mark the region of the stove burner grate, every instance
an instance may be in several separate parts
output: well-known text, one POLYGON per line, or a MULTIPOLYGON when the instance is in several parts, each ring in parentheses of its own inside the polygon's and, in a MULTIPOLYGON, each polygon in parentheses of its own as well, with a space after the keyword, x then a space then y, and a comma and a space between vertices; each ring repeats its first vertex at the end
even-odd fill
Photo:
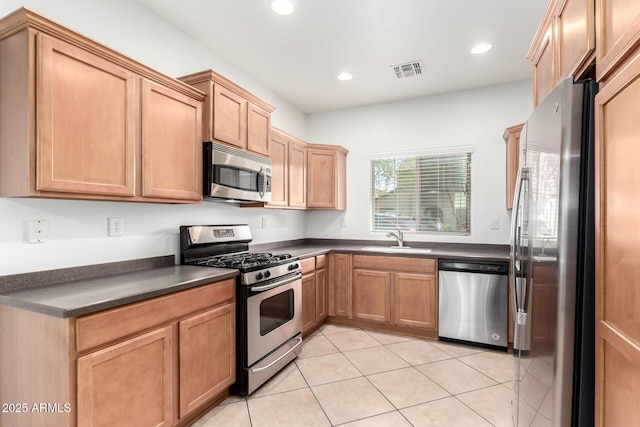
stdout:
POLYGON ((219 256, 197 262, 198 265, 222 268, 230 268, 245 269, 276 264, 293 257, 289 254, 256 253, 244 253, 242 254, 236 254, 219 256))

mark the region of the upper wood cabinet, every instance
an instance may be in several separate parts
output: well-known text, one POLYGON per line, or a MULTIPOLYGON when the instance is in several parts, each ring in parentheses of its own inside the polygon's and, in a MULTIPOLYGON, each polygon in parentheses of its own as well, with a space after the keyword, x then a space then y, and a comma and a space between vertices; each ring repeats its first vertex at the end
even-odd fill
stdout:
MULTIPOLYGON (((640 425, 640 325, 640 299, 638 294, 640 271, 638 260, 640 233, 640 214, 636 206, 640 195, 640 175, 636 171, 640 150, 640 49, 636 49, 633 54, 615 68, 600 85, 600 90, 596 97, 595 121, 596 163, 596 268, 596 426, 640 425)), ((627 5, 629 13, 637 10, 637 3, 622 1, 615 6, 627 5)), ((617 28, 619 37, 626 32, 623 28, 617 28)), ((637 31, 633 26, 630 22, 627 31, 637 31)), ((619 17, 625 20, 629 17, 619 17)))
MULTIPOLYGON (((135 196, 134 164, 136 141, 136 88, 138 80, 136 74, 72 45, 43 34, 35 36, 37 48, 36 58, 39 71, 36 75, 36 152, 36 189, 42 191, 70 192, 112 195, 135 196)), ((29 33, 24 32, 14 37, 27 38, 29 33)))
POLYGON ((566 77, 571 76, 578 78, 583 75, 592 63, 595 56, 595 16, 593 0, 550 0, 527 57, 534 64, 534 106, 539 104, 542 99, 556 86, 557 82, 566 77))
POLYGON ((196 202, 201 200, 201 104, 205 95, 183 83, 155 71, 23 8, 4 18, 0 23, 0 194, 4 197, 43 197, 168 202, 196 202))
POLYGON ((145 79, 142 83, 142 193, 143 197, 155 197, 173 199, 200 200, 202 196, 202 171, 201 102, 145 79))
POLYGON ((311 209, 342 210, 346 210, 346 156, 348 151, 342 147, 330 145, 312 144, 307 144, 307 208, 311 209))
POLYGON ((504 133, 503 137, 506 143, 506 209, 512 209, 519 163, 520 136, 524 123, 507 128, 504 133))
POLYGON ((534 106, 538 104, 555 86, 556 82, 555 69, 554 42, 554 21, 549 19, 544 27, 540 27, 539 31, 528 55, 528 59, 533 62, 534 70, 534 106))
POLYGON ((623 61, 634 48, 640 44, 640 3, 636 0, 595 0, 596 8, 596 49, 597 53, 596 72, 598 81, 606 78, 609 73, 623 61))
POLYGON ((556 12, 557 65, 558 63, 557 82, 568 76, 579 77, 588 65, 593 61, 595 54, 595 25, 594 0, 559 0, 556 12))
POLYGON ((203 117, 203 141, 211 141, 215 140, 232 146, 266 156, 270 156, 271 117, 274 107, 239 86, 212 70, 208 70, 181 77, 180 80, 204 92, 207 96, 204 104, 203 117))
POLYGON ((307 190, 307 166, 306 161, 307 157, 306 144, 298 139, 276 128, 271 128, 271 137, 272 187, 272 200, 268 203, 267 207, 278 207, 285 208, 302 209, 306 208, 307 190))

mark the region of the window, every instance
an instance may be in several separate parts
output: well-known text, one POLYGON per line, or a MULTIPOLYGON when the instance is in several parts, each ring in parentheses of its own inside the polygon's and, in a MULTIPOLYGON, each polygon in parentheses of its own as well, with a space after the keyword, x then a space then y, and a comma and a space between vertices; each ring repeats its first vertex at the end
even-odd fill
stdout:
POLYGON ((371 160, 371 169, 372 190, 371 199, 371 231, 401 230, 421 233, 456 234, 470 234, 471 174, 471 151, 461 153, 401 156, 391 156, 371 160))

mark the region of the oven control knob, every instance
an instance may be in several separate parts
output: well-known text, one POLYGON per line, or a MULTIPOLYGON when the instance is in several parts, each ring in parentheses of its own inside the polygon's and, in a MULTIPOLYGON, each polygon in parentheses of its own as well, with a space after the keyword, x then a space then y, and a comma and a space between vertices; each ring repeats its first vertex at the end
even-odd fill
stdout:
POLYGON ((257 276, 255 276, 257 280, 262 280, 263 278, 263 273, 260 272, 255 275, 257 276))
POLYGON ((296 269, 300 266, 296 263, 292 264, 291 263, 288 267, 288 271, 289 270, 291 271, 296 269))
POLYGON ((265 271, 264 274, 264 278, 269 278, 271 274, 270 275, 270 271, 265 271))

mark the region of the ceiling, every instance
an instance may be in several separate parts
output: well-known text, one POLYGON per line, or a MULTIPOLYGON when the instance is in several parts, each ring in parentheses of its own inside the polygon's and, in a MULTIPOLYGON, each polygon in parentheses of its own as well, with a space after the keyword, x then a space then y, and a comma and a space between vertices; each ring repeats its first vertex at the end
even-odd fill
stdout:
POLYGON ((545 9, 545 0, 293 0, 297 10, 290 16, 277 16, 270 8, 270 0, 136 0, 142 5, 209 49, 224 60, 304 112, 312 113, 436 94, 529 79, 532 75, 532 67, 525 58, 545 9), (422 59, 424 67, 422 75, 398 79, 391 66, 422 59), (490 51, 482 55, 472 55, 469 50, 477 43, 486 41, 494 45, 490 51), (335 77, 345 70, 355 75, 351 81, 340 81, 335 77))

